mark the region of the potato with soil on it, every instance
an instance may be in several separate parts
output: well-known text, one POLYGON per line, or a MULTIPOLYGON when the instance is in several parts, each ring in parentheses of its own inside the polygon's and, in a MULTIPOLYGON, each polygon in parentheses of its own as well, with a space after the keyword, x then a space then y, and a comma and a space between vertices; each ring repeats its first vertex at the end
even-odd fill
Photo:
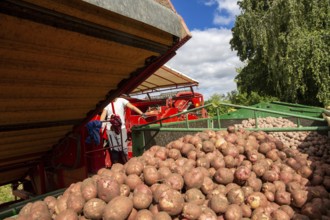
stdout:
POLYGON ((179 191, 183 188, 184 184, 184 180, 182 176, 183 175, 181 175, 177 173, 173 173, 171 174, 164 180, 164 184, 166 184, 170 186, 174 189, 179 191))
POLYGON ((246 199, 246 203, 253 209, 256 209, 260 207, 264 207, 267 206, 268 202, 267 199, 263 193, 259 192, 253 192, 253 193, 249 195, 246 199))
POLYGON ((221 213, 225 213, 230 203, 229 202, 227 198, 224 194, 218 193, 220 194, 217 194, 213 195, 209 202, 209 206, 214 212, 218 214, 221 213))
POLYGON ((188 190, 187 190, 184 196, 186 202, 193 203, 199 205, 203 205, 205 201, 205 196, 199 189, 193 188, 188 190))
POLYGON ((239 166, 236 170, 234 174, 235 178, 236 179, 241 181, 245 181, 246 180, 250 177, 251 173, 251 171, 248 167, 244 166, 239 166))
POLYGON ((106 203, 102 200, 98 198, 93 198, 86 202, 83 208, 83 213, 85 218, 86 217, 88 219, 101 219, 103 214, 106 203))
POLYGON ((185 203, 182 212, 182 216, 188 219, 195 220, 193 219, 197 219, 201 216, 202 212, 201 206, 193 203, 185 203))
POLYGON ((204 180, 204 176, 202 172, 201 173, 199 168, 194 168, 189 172, 185 173, 183 177, 184 178, 184 182, 187 190, 191 188, 197 188, 199 189, 203 184, 204 180))
POLYGON ((235 204, 239 205, 243 203, 244 201, 244 193, 242 189, 240 188, 235 188, 231 189, 227 194, 227 198, 228 200, 231 204, 235 204))
POLYGON ((166 184, 157 184, 159 185, 155 185, 153 193, 153 198, 156 203, 158 203, 160 198, 163 193, 164 192, 170 189, 172 189, 171 186, 170 186, 166 184))
POLYGON ((132 200, 127 197, 123 196, 118 196, 114 198, 105 206, 103 214, 103 220, 111 220, 115 219, 122 220, 126 219, 130 214, 133 208, 133 204, 132 200))
POLYGON ((234 175, 232 171, 230 169, 226 168, 219 168, 214 175, 214 178, 217 183, 226 185, 227 184, 228 184, 234 181, 234 175))
POLYGON ((98 198, 102 199, 103 201, 108 202, 112 200, 115 197, 120 195, 120 187, 117 181, 116 181, 111 177, 102 176, 97 183, 98 194, 98 198))
POLYGON ((180 192, 177 191, 173 189, 170 189, 162 193, 159 199, 159 206, 161 210, 167 212, 169 215, 174 216, 179 214, 182 212, 184 203, 184 199, 180 192))

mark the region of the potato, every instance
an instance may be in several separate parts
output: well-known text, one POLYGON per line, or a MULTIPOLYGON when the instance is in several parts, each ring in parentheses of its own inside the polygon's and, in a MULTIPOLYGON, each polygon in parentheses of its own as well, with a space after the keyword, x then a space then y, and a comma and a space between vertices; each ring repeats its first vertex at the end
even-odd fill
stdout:
POLYGON ((67 209, 67 205, 68 195, 65 196, 64 194, 60 196, 57 199, 57 201, 55 207, 55 213, 58 214, 63 211, 67 209))
POLYGON ((228 200, 231 204, 235 204, 239 205, 243 203, 244 201, 244 193, 242 189, 240 188, 235 188, 231 189, 227 194, 227 198, 228 200))
POLYGON ((44 202, 47 204, 48 210, 49 210, 51 215, 55 212, 56 201, 57 201, 55 197, 53 196, 47 196, 44 198, 44 202))
POLYGON ((217 183, 226 185, 227 184, 233 182, 234 178, 234 174, 233 173, 230 169, 226 168, 219 168, 214 175, 214 178, 217 183))
POLYGON ((249 195, 246 199, 247 204, 253 209, 256 209, 260 207, 264 207, 268 205, 267 199, 263 193, 259 192, 253 192, 253 193, 249 195))
POLYGON ((148 194, 144 192, 140 191, 138 191, 133 193, 133 207, 138 210, 143 209, 145 209, 149 207, 151 203, 153 198, 152 199, 152 194, 148 194))
POLYGON ((68 198, 67 203, 67 208, 74 210, 78 214, 82 212, 85 202, 85 200, 81 193, 71 193, 68 198))
POLYGON ((86 201, 97 197, 97 186, 95 180, 91 178, 86 178, 88 179, 83 180, 81 186, 81 192, 83 197, 86 201))
POLYGON ((256 178, 251 175, 246 182, 245 185, 248 186, 252 187, 255 192, 259 192, 261 190, 262 186, 262 181, 258 178, 256 178))
POLYGON ((214 189, 216 185, 210 177, 204 177, 203 183, 201 187, 200 188, 201 191, 206 195, 210 193, 214 189))
POLYGON ((139 176, 142 172, 144 167, 143 163, 136 158, 132 158, 132 159, 128 161, 125 165, 125 169, 126 175, 135 174, 139 176))
POLYGON ((30 215, 32 220, 42 219, 45 220, 50 220, 51 218, 50 212, 49 212, 47 204, 43 201, 37 201, 33 203, 30 210, 30 215))
POLYGON ((252 213, 251 207, 243 203, 243 204, 240 205, 242 212, 243 217, 251 217, 252 213))
POLYGON ((289 192, 283 191, 276 191, 275 196, 275 202, 279 204, 280 205, 290 205, 291 201, 291 194, 289 192))
POLYGON ((31 208, 33 204, 32 202, 28 202, 27 204, 23 206, 23 208, 19 211, 19 215, 21 216, 28 215, 30 214, 31 208))
POLYGON ((205 206, 200 207, 202 208, 202 213, 198 219, 201 220, 218 220, 216 213, 211 209, 205 206))
POLYGON ((134 190, 136 186, 143 183, 143 182, 139 176, 135 174, 130 174, 130 176, 129 174, 125 180, 125 183, 128 187, 129 185, 130 190, 134 190))
POLYGON ((190 172, 185 173, 183 177, 186 188, 186 189, 195 188, 200 188, 203 184, 204 180, 204 176, 202 172, 199 171, 201 170, 197 168, 193 168, 190 172))
POLYGON ((227 198, 224 194, 219 194, 221 193, 213 195, 209 202, 209 207, 216 213, 225 213, 230 203, 229 202, 227 198))
POLYGON ((120 194, 121 196, 125 196, 128 197, 130 193, 130 189, 129 186, 128 186, 125 184, 121 184, 120 187, 120 194))
POLYGON ((205 153, 212 152, 214 151, 215 147, 214 143, 212 141, 206 140, 202 142, 202 149, 205 153))
POLYGON ((150 186, 153 185, 153 184, 158 182, 160 176, 158 170, 153 166, 146 166, 145 168, 144 166, 143 172, 144 182, 148 185, 150 186))
POLYGON ((283 205, 279 207, 279 209, 287 213, 291 220, 292 217, 293 219, 294 214, 294 211, 291 206, 287 205, 283 205))
POLYGON ((101 219, 103 214, 106 203, 102 200, 98 198, 93 198, 86 202, 83 208, 83 213, 85 218, 86 217, 88 219, 101 219))
POLYGON ((76 212, 74 210, 70 209, 67 209, 63 211, 58 214, 55 218, 55 220, 78 220, 78 216, 76 212))
POLYGON ((143 210, 139 210, 136 215, 135 220, 153 220, 153 215, 150 211, 146 209, 141 209, 143 210))
POLYGON ((170 189, 172 189, 171 186, 164 184, 160 184, 158 185, 157 185, 153 193, 153 197, 154 201, 158 203, 160 198, 163 193, 164 192, 170 189))
POLYGON ((180 150, 176 149, 170 149, 168 152, 168 157, 173 159, 176 160, 180 158, 181 157, 182 157, 180 150))
POLYGON ((198 205, 193 203, 185 203, 183 208, 182 215, 184 217, 188 219, 195 220, 193 219, 197 219, 201 216, 202 212, 201 206, 198 205))
POLYGON ((97 184, 98 194, 98 198, 102 199, 103 201, 108 202, 110 201, 115 197, 120 195, 120 187, 117 181, 115 181, 112 177, 108 177, 102 176, 99 180, 97 184))
POLYGON ((182 212, 184 203, 184 199, 180 192, 177 191, 173 189, 170 189, 162 193, 159 199, 159 206, 161 210, 167 212, 169 215, 174 216, 179 214, 182 212))
POLYGON ((160 212, 159 212, 155 214, 154 215, 153 220, 172 220, 171 216, 166 212, 162 211, 160 212))
POLYGON ((270 170, 266 170, 262 177, 262 179, 266 182, 273 182, 278 180, 279 179, 279 175, 276 171, 270 170))
POLYGON ((290 217, 286 212, 279 209, 274 211, 271 214, 272 220, 290 220, 290 217))
POLYGON ((229 205, 225 213, 225 219, 228 220, 241 220, 243 215, 242 210, 240 206, 236 204, 233 204, 229 205))
POLYGON ((193 188, 188 190, 187 190, 184 196, 186 202, 193 203, 199 205, 200 205, 204 204, 205 200, 205 196, 199 189, 193 188))
POLYGON ((251 171, 248 167, 244 166, 239 166, 236 170, 234 174, 234 175, 237 180, 241 180, 245 181, 246 180, 250 177, 251 173, 251 171))
POLYGON ((298 189, 299 190, 293 190, 291 194, 292 200, 292 205, 296 207, 301 208, 307 201, 308 197, 308 193, 307 191, 298 189))
POLYGON ((133 204, 132 200, 127 197, 123 196, 116 196, 105 206, 103 214, 103 220, 111 220, 115 219, 122 220, 126 219, 130 214, 133 208, 133 204))
POLYGON ((111 170, 111 171, 116 172, 125 172, 125 169, 123 164, 118 163, 114 163, 113 165, 112 163, 111 170))

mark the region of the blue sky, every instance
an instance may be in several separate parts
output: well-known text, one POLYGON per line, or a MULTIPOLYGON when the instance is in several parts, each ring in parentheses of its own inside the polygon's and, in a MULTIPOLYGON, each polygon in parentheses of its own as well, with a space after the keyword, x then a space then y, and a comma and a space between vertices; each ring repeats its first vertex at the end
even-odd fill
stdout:
POLYGON ((236 55, 236 51, 231 51, 229 42, 232 37, 231 28, 233 27, 236 17, 239 13, 239 8, 237 5, 237 0, 170 0, 177 12, 184 20, 193 37, 179 49, 177 51, 177 55, 166 64, 170 67, 200 82, 199 86, 195 91, 203 93, 206 100, 215 93, 222 94, 226 94, 231 91, 236 90, 236 84, 233 80, 237 74, 236 69, 243 66, 236 55))

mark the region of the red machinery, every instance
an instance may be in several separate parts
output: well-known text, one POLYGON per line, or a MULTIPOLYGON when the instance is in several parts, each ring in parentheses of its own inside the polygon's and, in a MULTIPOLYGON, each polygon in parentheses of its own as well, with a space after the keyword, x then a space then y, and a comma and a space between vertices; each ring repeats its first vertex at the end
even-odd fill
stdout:
MULTIPOLYGON (((128 157, 130 158, 134 156, 132 153, 132 145, 130 133, 133 126, 140 125, 166 118, 172 115, 204 105, 204 101, 203 97, 200 93, 190 92, 178 92, 176 95, 166 98, 142 99, 126 97, 130 102, 146 114, 147 118, 143 118, 129 108, 126 109, 126 122, 125 122, 128 133, 128 157)), ((94 173, 101 168, 111 166, 111 163, 108 150, 104 148, 103 140, 107 137, 101 131, 101 143, 98 145, 84 143, 85 148, 84 150, 89 173, 94 173)), ((202 111, 198 114, 189 113, 184 116, 173 117, 162 122, 173 122, 185 120, 187 116, 189 120, 208 117, 206 111, 202 111)), ((82 140, 87 136, 86 130, 81 132, 82 140)), ((99 116, 97 116, 92 120, 97 120, 99 116)))

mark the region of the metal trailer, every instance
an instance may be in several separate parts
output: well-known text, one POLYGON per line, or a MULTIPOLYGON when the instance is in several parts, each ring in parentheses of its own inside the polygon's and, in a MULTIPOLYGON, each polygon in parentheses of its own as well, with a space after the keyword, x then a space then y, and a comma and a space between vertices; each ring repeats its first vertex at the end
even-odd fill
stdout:
POLYGON ((326 109, 303 105, 281 102, 272 102, 268 103, 261 103, 251 106, 245 106, 226 103, 210 104, 185 112, 174 115, 164 119, 167 120, 172 117, 184 117, 184 115, 198 110, 207 108, 211 106, 217 109, 217 114, 212 117, 193 120, 186 120, 181 122, 169 123, 163 123, 163 119, 150 123, 132 128, 133 146, 133 156, 139 156, 146 150, 155 144, 164 146, 171 141, 179 138, 187 134, 191 134, 209 129, 216 130, 225 130, 228 126, 241 123, 244 120, 251 118, 255 119, 269 117, 283 117, 297 124, 297 127, 271 128, 263 128, 259 127, 257 122, 255 128, 247 128, 247 130, 256 131, 261 130, 267 132, 278 132, 301 131, 316 131, 324 133, 330 131, 330 125, 328 125, 326 120, 323 116, 327 111, 326 109), (219 114, 221 107, 230 107, 237 110, 224 114, 219 114))

